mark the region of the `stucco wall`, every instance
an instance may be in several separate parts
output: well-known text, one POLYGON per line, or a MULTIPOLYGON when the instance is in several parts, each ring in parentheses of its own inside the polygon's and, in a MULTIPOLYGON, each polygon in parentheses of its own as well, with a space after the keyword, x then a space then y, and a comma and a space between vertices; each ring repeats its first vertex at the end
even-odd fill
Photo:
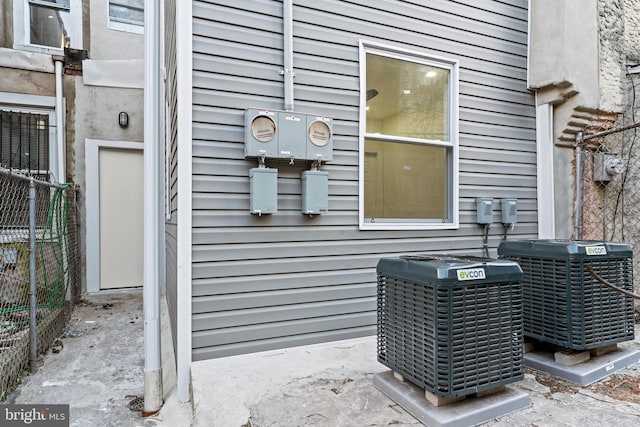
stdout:
POLYGON ((636 0, 624 0, 625 12, 624 18, 625 24, 625 52, 627 56, 627 59, 630 63, 635 64, 640 63, 640 1, 636 0))
MULTIPOLYGON (((531 88, 537 90, 538 104, 549 103, 554 106, 553 138, 554 142, 554 161, 556 238, 576 238, 575 220, 576 160, 575 151, 576 133, 583 131, 591 133, 615 127, 623 122, 617 116, 623 113, 629 116, 633 94, 631 80, 627 73, 628 67, 640 63, 640 0, 574 0, 559 2, 552 0, 533 0, 531 4, 530 58, 529 83, 531 88)), ((585 186, 587 192, 589 183, 586 179, 585 186)))
POLYGON ((90 5, 90 34, 89 57, 92 59, 140 59, 144 57, 144 35, 109 28, 108 21, 108 0, 91 0, 90 5))
POLYGON ((0 67, 0 92, 5 92, 25 94, 49 96, 55 96, 55 77, 54 73, 36 72, 28 70, 0 67))
POLYGON ((599 109, 611 112, 622 112, 626 103, 626 64, 625 21, 624 16, 632 11, 626 9, 624 0, 599 0, 599 44, 600 74, 599 83, 601 94, 599 101, 599 109))
POLYGON ((596 108, 598 99, 598 86, 592 83, 598 79, 598 29, 597 0, 564 1, 548 0, 531 1, 530 52, 529 86, 532 90, 552 87, 565 88, 571 85, 579 88, 577 95, 582 99, 581 103, 587 107, 596 108))

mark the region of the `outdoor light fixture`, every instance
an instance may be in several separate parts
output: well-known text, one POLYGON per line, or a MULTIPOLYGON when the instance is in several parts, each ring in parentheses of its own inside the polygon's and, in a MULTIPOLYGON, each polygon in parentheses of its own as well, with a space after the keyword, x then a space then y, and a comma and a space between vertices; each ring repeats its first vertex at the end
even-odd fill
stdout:
POLYGON ((124 112, 120 112, 118 115, 118 122, 120 126, 120 127, 124 128, 128 127, 129 122, 129 118, 128 113, 124 112))

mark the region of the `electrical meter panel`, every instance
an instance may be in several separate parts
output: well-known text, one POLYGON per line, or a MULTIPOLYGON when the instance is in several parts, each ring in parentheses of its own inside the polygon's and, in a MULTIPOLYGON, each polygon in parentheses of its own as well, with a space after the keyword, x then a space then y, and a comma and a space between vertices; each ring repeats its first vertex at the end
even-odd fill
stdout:
POLYGON ((262 110, 250 109, 245 112, 245 157, 267 157, 272 158, 278 156, 278 117, 276 111, 272 110, 262 110))
POLYGON ((285 111, 253 109, 246 109, 245 114, 245 157, 265 158, 294 160, 329 161, 333 159, 333 129, 332 119, 324 116, 297 113, 285 111))
POLYGON ((278 133, 279 139, 278 154, 277 158, 288 159, 305 159, 305 145, 301 142, 306 129, 306 116, 296 113, 279 111, 277 114, 278 118, 278 133))
POLYGON ((332 119, 326 117, 309 115, 307 118, 307 129, 308 131, 306 147, 306 159, 311 160, 329 161, 333 160, 332 119))

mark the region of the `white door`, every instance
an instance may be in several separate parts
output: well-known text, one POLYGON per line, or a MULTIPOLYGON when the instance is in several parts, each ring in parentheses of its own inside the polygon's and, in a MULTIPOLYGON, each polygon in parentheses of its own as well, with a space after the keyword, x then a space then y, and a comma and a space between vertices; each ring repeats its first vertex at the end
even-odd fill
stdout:
POLYGON ((143 155, 142 144, 138 143, 87 140, 87 288, 88 292, 110 289, 138 287, 143 286, 143 155))

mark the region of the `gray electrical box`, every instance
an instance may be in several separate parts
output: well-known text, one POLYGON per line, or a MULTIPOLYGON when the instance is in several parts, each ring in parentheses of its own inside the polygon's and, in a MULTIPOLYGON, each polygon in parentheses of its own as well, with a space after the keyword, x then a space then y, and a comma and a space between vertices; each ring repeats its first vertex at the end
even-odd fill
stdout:
POLYGON ((278 156, 279 139, 278 120, 277 112, 273 110, 268 110, 248 109, 245 113, 245 157, 263 157, 273 158, 278 156))
POLYGON ((593 153, 593 181, 606 184, 610 182, 614 177, 623 173, 624 171, 624 164, 620 158, 616 154, 610 153, 599 153, 593 153))
POLYGON ((329 161, 333 160, 333 134, 332 119, 320 116, 308 115, 306 127, 307 128, 306 143, 306 159, 311 160, 329 161))
POLYGON ((277 212, 277 176, 278 170, 271 168, 253 168, 249 170, 250 182, 250 214, 263 215, 272 214, 277 212))
POLYGON ((517 199, 501 199, 501 220, 502 224, 517 224, 517 199))
POLYGON ((316 214, 326 214, 328 211, 328 172, 322 171, 303 171, 301 175, 302 185, 302 206, 301 211, 302 213, 311 215, 316 214))
POLYGON ((277 120, 278 128, 279 143, 278 150, 278 157, 288 159, 305 159, 305 153, 306 126, 307 116, 291 112, 277 111, 278 122, 277 120))
POLYGON ((484 224, 484 225, 493 223, 493 216, 492 207, 493 199, 489 198, 476 198, 477 222, 479 224, 484 224))

